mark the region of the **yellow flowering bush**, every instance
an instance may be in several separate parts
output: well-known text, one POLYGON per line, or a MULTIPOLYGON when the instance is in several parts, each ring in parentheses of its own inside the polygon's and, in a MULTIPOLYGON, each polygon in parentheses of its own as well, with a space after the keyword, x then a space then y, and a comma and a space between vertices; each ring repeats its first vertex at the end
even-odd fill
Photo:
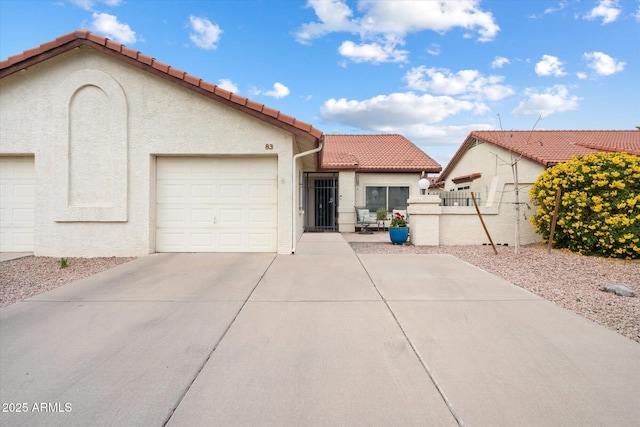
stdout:
POLYGON ((537 209, 536 213, 530 219, 537 233, 541 234, 544 240, 548 241, 554 209, 557 189, 561 188, 562 194, 554 237, 555 247, 565 248, 581 254, 633 259, 640 259, 640 156, 623 153, 599 153, 578 157, 550 168, 541 174, 528 193, 537 209))

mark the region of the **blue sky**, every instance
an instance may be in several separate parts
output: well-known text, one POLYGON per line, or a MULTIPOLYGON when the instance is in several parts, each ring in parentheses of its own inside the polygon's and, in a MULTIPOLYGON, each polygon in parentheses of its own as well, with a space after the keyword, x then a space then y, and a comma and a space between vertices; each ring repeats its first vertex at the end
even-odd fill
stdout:
POLYGON ((0 0, 0 57, 4 59, 72 31, 84 28, 122 43, 177 68, 314 125, 326 133, 400 133, 409 138, 444 167, 471 130, 496 129, 507 129, 532 129, 539 116, 543 117, 535 129, 633 129, 640 124, 640 0, 488 0, 420 1, 386 0, 228 0, 200 1, 82 0, 0 0))

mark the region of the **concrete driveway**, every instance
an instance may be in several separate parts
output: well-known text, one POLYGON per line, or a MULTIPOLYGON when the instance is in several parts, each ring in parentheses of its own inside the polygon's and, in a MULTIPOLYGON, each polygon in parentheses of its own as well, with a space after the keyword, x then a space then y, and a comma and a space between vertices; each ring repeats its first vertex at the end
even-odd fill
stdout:
POLYGON ((265 254, 154 254, 0 310, 0 425, 281 425, 406 425, 533 426, 640 425, 640 345, 455 258, 447 255, 355 255, 340 234, 305 234, 294 257, 265 254))

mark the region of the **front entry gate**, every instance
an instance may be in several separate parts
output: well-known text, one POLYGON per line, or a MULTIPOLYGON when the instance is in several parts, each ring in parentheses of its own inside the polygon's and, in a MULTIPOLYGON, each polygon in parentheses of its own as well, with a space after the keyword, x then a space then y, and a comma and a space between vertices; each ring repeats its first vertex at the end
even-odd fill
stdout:
POLYGON ((305 198, 304 202, 306 215, 305 216, 305 232, 320 232, 327 231, 334 232, 338 230, 337 217, 337 195, 338 173, 318 173, 306 172, 304 178, 305 184, 305 198))

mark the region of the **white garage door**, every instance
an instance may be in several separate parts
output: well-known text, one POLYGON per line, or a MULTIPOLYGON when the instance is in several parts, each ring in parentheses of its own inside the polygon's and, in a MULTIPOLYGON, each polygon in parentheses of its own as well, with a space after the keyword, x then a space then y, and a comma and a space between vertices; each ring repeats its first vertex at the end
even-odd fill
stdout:
POLYGON ((157 157, 157 168, 156 252, 277 252, 277 157, 212 158, 170 157, 157 157))
POLYGON ((35 170, 33 157, 0 157, 0 252, 32 252, 34 248, 34 212, 35 200, 34 196, 35 170))

